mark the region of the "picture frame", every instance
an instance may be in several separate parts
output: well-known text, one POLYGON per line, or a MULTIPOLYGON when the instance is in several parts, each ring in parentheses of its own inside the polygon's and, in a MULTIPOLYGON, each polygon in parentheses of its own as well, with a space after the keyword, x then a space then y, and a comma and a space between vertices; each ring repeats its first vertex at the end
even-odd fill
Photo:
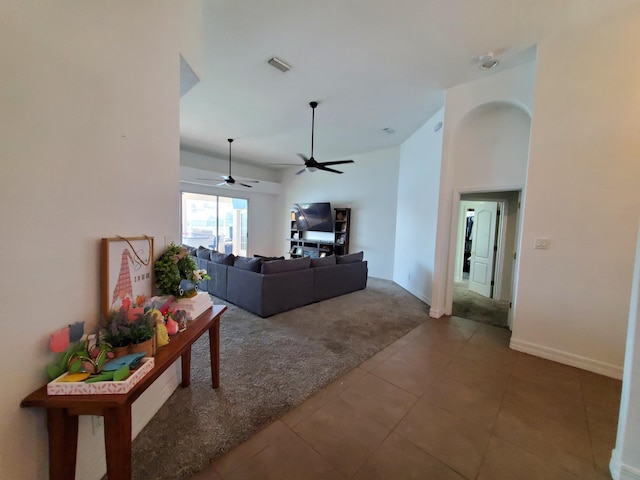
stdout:
POLYGON ((100 249, 100 313, 106 317, 111 312, 126 304, 133 308, 140 307, 142 303, 153 296, 154 243, 154 237, 145 236, 102 238, 100 249))

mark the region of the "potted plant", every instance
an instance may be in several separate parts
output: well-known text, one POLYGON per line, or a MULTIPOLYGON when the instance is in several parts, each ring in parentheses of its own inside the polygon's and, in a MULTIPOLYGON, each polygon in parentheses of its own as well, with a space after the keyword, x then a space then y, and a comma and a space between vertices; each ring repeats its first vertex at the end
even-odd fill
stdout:
POLYGON ((110 318, 105 327, 104 341, 111 346, 116 357, 120 357, 129 353, 129 347, 132 342, 131 335, 131 328, 126 310, 120 309, 122 310, 112 311, 110 318))
POLYGON ((131 344, 129 349, 131 353, 145 352, 147 356, 154 356, 155 316, 151 310, 141 315, 130 324, 130 335, 131 344))

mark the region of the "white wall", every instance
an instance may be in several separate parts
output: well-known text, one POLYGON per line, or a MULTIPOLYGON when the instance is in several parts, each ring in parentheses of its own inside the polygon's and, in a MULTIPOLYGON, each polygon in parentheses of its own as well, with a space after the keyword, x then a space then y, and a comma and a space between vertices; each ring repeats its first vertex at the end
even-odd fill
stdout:
POLYGON ((536 89, 527 187, 525 200, 519 280, 512 343, 514 348, 619 378, 622 370, 636 234, 640 215, 640 135, 640 59, 635 48, 640 42, 640 7, 636 4, 618 17, 575 32, 569 32, 538 45, 536 89), (550 237, 550 250, 533 250, 535 237, 550 237))
POLYGON ((535 64, 529 63, 491 75, 480 80, 459 85, 447 90, 445 100, 445 114, 436 247, 433 294, 430 315, 436 317, 451 313, 459 200, 460 193, 516 190, 523 187, 526 181, 529 123, 527 112, 531 111, 534 91, 535 64))
POLYGON ((393 280, 401 286, 425 302, 431 304, 434 265, 435 261, 435 246, 442 146, 443 130, 434 131, 434 126, 443 121, 444 109, 442 109, 401 145, 400 156, 397 209, 396 214, 395 259, 393 280))
POLYGON ((396 227, 396 207, 398 183, 399 148, 395 147, 351 156, 355 163, 335 167, 344 172, 342 175, 320 171, 295 175, 299 167, 289 169, 283 174, 282 183, 283 193, 280 198, 278 208, 281 225, 275 232, 275 240, 281 246, 277 254, 288 256, 289 244, 284 239, 288 237, 290 228, 290 210, 293 203, 308 202, 330 202, 333 207, 352 207, 350 239, 350 252, 364 251, 364 257, 368 262, 369 276, 392 279, 394 260, 394 247, 396 227))
MULTIPOLYGON (((88 331, 96 327, 99 304, 99 238, 148 234, 156 238, 156 254, 162 250, 165 240, 178 238, 179 58, 179 17, 194 3, 173 1, 43 2, 4 1, 0 10, 0 56, 3 62, 0 95, 0 158, 2 162, 0 197, 0 272, 0 289, 3 298, 0 380, 4 386, 0 402, 0 478, 20 480, 48 478, 47 432, 43 411, 19 408, 20 400, 45 382, 44 366, 55 359, 48 351, 49 334, 75 321, 86 321, 88 331)), ((83 417, 80 428, 80 445, 77 479, 101 478, 104 471, 102 430, 92 435, 89 421, 83 417)), ((167 397, 162 388, 177 381, 175 368, 134 406, 134 422, 138 431, 141 416, 152 415, 157 401, 167 397)))

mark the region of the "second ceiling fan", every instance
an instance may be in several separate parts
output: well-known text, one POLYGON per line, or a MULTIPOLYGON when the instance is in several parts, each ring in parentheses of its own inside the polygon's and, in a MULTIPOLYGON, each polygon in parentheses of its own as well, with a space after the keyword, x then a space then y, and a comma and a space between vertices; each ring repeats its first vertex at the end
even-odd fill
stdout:
MULTIPOLYGON (((237 180, 231 175, 231 144, 234 140, 230 138, 228 139, 229 145, 229 174, 221 176, 224 182, 217 184, 217 186, 227 186, 240 185, 244 187, 252 188, 252 186, 237 180)), ((244 182, 255 183, 260 183, 256 180, 243 180, 244 182)), ((198 180, 213 180, 208 178, 198 178, 198 180)))
POLYGON ((297 176, 307 170, 314 173, 317 170, 321 170, 339 174, 344 172, 328 167, 330 166, 351 163, 355 162, 352 160, 345 160, 322 162, 316 161, 313 155, 314 145, 315 114, 315 109, 318 105, 318 102, 312 101, 310 105, 312 109, 312 123, 311 146, 311 156, 308 158, 302 154, 298 154, 304 161, 304 168, 296 173, 297 176))

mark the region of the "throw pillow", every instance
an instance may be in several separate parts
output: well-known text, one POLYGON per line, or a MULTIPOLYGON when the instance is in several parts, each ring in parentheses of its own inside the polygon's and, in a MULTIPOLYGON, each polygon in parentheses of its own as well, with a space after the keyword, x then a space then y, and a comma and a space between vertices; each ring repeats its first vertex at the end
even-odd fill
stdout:
POLYGON ((234 263, 234 267, 259 273, 261 269, 262 263, 262 259, 258 258, 235 257, 234 263))
POLYGON ((182 244, 181 246, 186 249, 191 256, 196 256, 196 251, 197 251, 196 247, 190 246, 191 245, 182 244))
POLYGON ((200 245, 196 251, 196 257, 201 258, 208 259, 206 260, 210 259, 210 257, 212 250, 208 248, 200 245))
POLYGON ((310 267, 310 257, 303 257, 303 258, 284 260, 277 260, 265 262, 262 265, 262 273, 265 274, 281 273, 306 269, 310 267))
POLYGON ((313 268, 318 267, 331 266, 336 264, 336 256, 334 255, 330 255, 330 256, 315 258, 311 258, 311 267, 313 268))
POLYGON ((359 262, 363 261, 363 251, 357 253, 342 255, 338 255, 336 258, 336 263, 339 264, 343 264, 359 262))
POLYGON ((211 254, 210 260, 216 263, 226 265, 233 266, 236 257, 232 254, 224 254, 216 251, 212 251, 211 254))
POLYGON ((264 256, 256 254, 254 254, 254 258, 262 258, 263 260, 263 262, 277 260, 283 260, 286 258, 283 256, 276 257, 274 256, 264 256))

